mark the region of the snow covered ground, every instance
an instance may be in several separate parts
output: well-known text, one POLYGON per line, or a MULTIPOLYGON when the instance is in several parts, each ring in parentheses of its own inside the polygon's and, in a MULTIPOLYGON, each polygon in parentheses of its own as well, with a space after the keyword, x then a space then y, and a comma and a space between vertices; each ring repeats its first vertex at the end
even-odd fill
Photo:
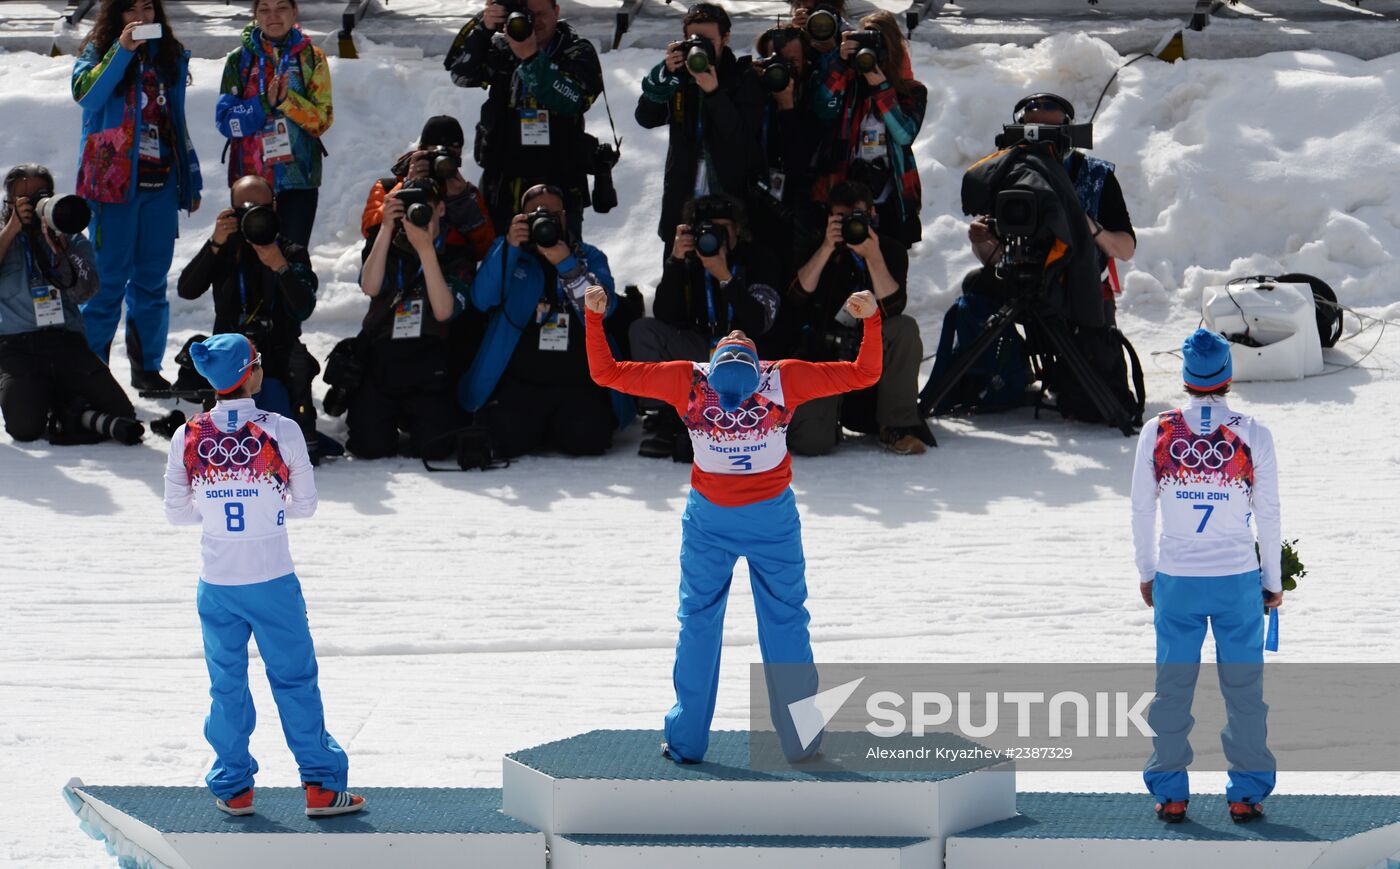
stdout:
MULTIPOLYGON (((351 755, 353 785, 499 785, 501 753, 597 727, 658 727, 669 702, 678 523, 689 468, 635 457, 635 428, 603 459, 532 458, 493 474, 427 474, 413 461, 337 462, 320 469, 321 512, 291 532, 318 645, 330 728, 351 755)), ((794 463, 804 524, 818 661, 1144 661, 1153 654, 1150 616, 1137 597, 1126 512, 1132 442, 1113 431, 1024 414, 939 423, 940 449, 922 458, 895 458, 858 439, 828 458, 794 463)), ((99 845, 84 838, 57 793, 73 774, 91 783, 199 784, 211 758, 201 733, 207 690, 194 603, 198 532, 166 526, 159 506, 164 442, 79 449, 16 446, 0 433, 0 768, 6 802, 0 826, 0 864, 19 866, 110 866, 99 845)), ((1151 411, 1177 401, 1177 359, 1165 356, 1197 322, 1202 289, 1227 277, 1301 269, 1329 280, 1345 302, 1380 317, 1400 315, 1400 55, 1367 62, 1329 53, 1295 53, 1242 61, 1139 62, 1122 72, 1098 116, 1098 154, 1116 162, 1139 233, 1140 255, 1126 270, 1121 320, 1147 363, 1151 411)), ((1235 401, 1273 426, 1280 453, 1286 536, 1298 538, 1311 574, 1287 605, 1279 660, 1400 662, 1394 571, 1400 347, 1392 330, 1361 365, 1301 383, 1239 385, 1235 401)), ((915 49, 916 73, 930 86, 930 112, 917 145, 925 191, 925 242, 913 253, 910 308, 929 343, 971 260, 957 198, 961 170, 985 152, 1016 96, 1035 88, 1067 93, 1085 114, 1122 57, 1088 37, 1058 36, 1030 48, 915 49)), ((323 290, 307 341, 318 356, 356 328, 366 306, 355 286, 359 215, 365 189, 409 143, 428 114, 454 112, 470 130, 482 95, 453 88, 435 60, 333 62, 337 112, 313 253, 323 290)), ((636 48, 606 55, 606 71, 625 148, 618 179, 624 207, 586 220, 586 236, 608 253, 620 283, 654 284, 660 258, 654 225, 666 139, 631 122, 638 81, 657 53, 636 48)), ((70 60, 0 54, 0 164, 39 159, 72 185, 79 114, 66 92, 70 60)), ((211 122, 218 63, 196 61, 190 105, 207 185, 207 207, 184 225, 175 267, 193 255, 221 205, 220 142, 211 122)), ((716 727, 747 725, 747 664, 758 659, 751 600, 743 579, 735 584, 716 727)), ((255 676, 261 785, 296 783, 264 681, 255 676)), ((1398 774, 1282 774, 1283 792, 1398 792, 1398 774)), ((1137 789, 1137 772, 1021 776, 1028 789, 1137 789)), ((174 300, 172 349, 213 319, 206 305, 174 300)), ((1359 358, 1379 333, 1375 328, 1329 357, 1342 363, 1359 358)), ((1204 789, 1223 788, 1223 776, 1199 777, 1204 789)))

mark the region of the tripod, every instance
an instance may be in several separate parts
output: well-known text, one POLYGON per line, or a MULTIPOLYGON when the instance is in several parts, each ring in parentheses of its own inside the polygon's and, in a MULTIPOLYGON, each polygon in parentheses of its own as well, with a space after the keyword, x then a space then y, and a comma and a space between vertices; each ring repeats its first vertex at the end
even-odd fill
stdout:
POLYGON ((1040 342, 1048 343, 1050 350, 1067 364, 1074 378, 1081 383, 1105 422, 1129 436, 1135 434, 1134 415, 1111 390, 1080 349, 1063 318, 1046 312, 1044 305, 1034 292, 1019 292, 988 319, 983 331, 971 345, 961 349, 951 368, 937 381, 930 379, 920 393, 919 410, 924 417, 932 416, 934 410, 956 386, 987 350, 993 347, 1003 332, 1020 322, 1026 325, 1032 356, 1044 352, 1040 342))

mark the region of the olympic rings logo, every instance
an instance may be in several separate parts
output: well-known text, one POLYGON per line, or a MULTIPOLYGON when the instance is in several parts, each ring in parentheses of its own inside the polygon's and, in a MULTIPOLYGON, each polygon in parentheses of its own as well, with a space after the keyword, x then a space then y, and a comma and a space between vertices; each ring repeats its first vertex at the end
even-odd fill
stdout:
POLYGON ((758 406, 732 413, 725 411, 721 408, 712 406, 704 409, 702 416, 708 421, 722 430, 727 431, 737 428, 750 429, 757 427, 762 420, 766 418, 769 412, 768 407, 758 406))
POLYGON ((1189 440, 1182 439, 1171 442, 1169 449, 1170 457, 1186 468, 1194 470, 1204 467, 1208 470, 1218 470, 1235 457, 1237 451, 1235 445, 1227 441, 1222 441, 1215 443, 1205 439, 1189 440))
POLYGON ((200 458, 215 467, 222 467, 226 465, 245 466, 261 451, 261 444, 257 438, 251 436, 240 439, 231 436, 203 439, 198 443, 197 453, 200 458))

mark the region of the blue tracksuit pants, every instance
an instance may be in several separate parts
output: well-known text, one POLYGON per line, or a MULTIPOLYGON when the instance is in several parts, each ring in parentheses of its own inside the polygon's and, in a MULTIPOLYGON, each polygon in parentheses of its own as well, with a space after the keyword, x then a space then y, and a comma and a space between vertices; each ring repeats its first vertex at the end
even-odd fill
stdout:
POLYGON ((267 582, 238 586, 215 585, 200 581, 197 596, 212 702, 204 733, 217 757, 205 780, 217 797, 225 799, 252 785, 259 766, 249 752, 249 741, 257 717, 248 685, 248 640, 255 636, 282 723, 285 739, 297 762, 302 782, 319 782, 322 787, 340 792, 347 788, 348 757, 325 728, 323 708, 317 682, 318 669, 300 584, 294 573, 267 582))
POLYGON ((165 351, 169 324, 169 307, 166 291, 178 229, 178 186, 173 180, 158 190, 138 190, 129 204, 92 203, 95 217, 90 233, 95 246, 100 284, 97 294, 81 307, 89 346, 105 362, 109 361, 109 351, 125 301, 129 352, 140 355, 131 359, 133 368, 159 372, 165 351))
POLYGON ((768 687, 773 717, 785 753, 793 760, 816 751, 819 741, 805 748, 794 743, 786 704, 816 693, 817 681, 808 631, 809 615, 806 609, 805 561, 794 493, 789 489, 776 498, 738 507, 718 506, 692 489, 682 519, 681 574, 678 617, 680 628, 673 674, 676 702, 665 718, 665 738, 672 753, 687 760, 700 761, 706 753, 718 686, 724 615, 734 567, 740 555, 748 561, 762 657, 765 664, 802 664, 808 667, 775 668, 784 675, 776 679, 770 671, 768 687))
POLYGON ((1276 779, 1276 760, 1266 746, 1268 708, 1263 699, 1263 659, 1264 625, 1260 579, 1258 570, 1227 577, 1178 577, 1157 573, 1153 585, 1154 617, 1157 641, 1156 696, 1148 712, 1148 723, 1155 733, 1154 751, 1145 768, 1144 781, 1149 791, 1161 802, 1187 800, 1190 794, 1187 767, 1194 756, 1188 739, 1194 720, 1190 711, 1200 665, 1200 653, 1208 624, 1216 643, 1219 680, 1227 715, 1227 724, 1220 734, 1223 750, 1229 764, 1227 800, 1259 803, 1273 791, 1276 779))

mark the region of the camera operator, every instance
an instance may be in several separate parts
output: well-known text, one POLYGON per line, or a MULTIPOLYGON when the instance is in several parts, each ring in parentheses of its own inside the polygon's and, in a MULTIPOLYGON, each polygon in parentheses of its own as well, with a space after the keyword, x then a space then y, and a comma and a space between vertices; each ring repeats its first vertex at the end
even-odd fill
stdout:
MULTIPOLYGON (((705 363, 719 340, 737 328, 754 339, 768 332, 777 316, 780 296, 764 266, 768 258, 753 245, 743 205, 731 196, 710 195, 687 202, 653 302, 653 317, 636 321, 629 330, 634 360, 644 362, 687 360, 705 363)), ((656 458, 669 457, 681 462, 691 460, 691 443, 675 410, 661 402, 643 399, 639 406, 660 412, 656 429, 639 446, 639 455, 656 458)))
POLYGON ((812 102, 819 117, 832 126, 823 146, 815 198, 821 201, 830 187, 842 180, 858 181, 873 192, 883 234, 900 241, 907 248, 921 239, 921 184, 912 146, 921 128, 927 105, 927 88, 912 77, 907 44, 892 13, 880 12, 862 18, 859 30, 843 32, 838 58, 830 64, 812 102))
MULTIPOLYGON (((1118 291, 1115 260, 1130 261, 1136 253, 1136 236, 1113 164, 1071 148, 1064 158, 1064 164, 1085 213, 1090 235, 1097 246, 1106 326, 1116 326, 1116 295, 1118 291)), ((1013 122, 1020 124, 1064 125, 1074 121, 1074 107, 1068 100, 1055 94, 1036 93, 1019 100, 1013 111, 1013 122)), ((990 232, 985 215, 973 220, 969 233, 974 252, 984 264, 993 262, 1001 253, 1000 241, 990 232)))
POLYGON ((790 25, 806 33, 817 56, 820 68, 824 71, 837 59, 841 33, 851 28, 845 18, 845 0, 792 0, 790 25))
POLYGON ((483 169, 481 185, 497 235, 503 235, 519 209, 523 191, 538 183, 548 183, 564 191, 567 223, 575 238, 581 234, 583 208, 590 204, 587 177, 598 143, 585 132, 585 113, 604 90, 600 62, 592 44, 559 19, 559 6, 552 0, 493 0, 461 29, 443 62, 456 86, 489 88, 476 131, 475 160, 483 169))
POLYGON ((601 251, 572 235, 566 225, 564 192, 548 185, 537 185, 524 192, 521 212, 513 220, 506 236, 498 239, 481 266, 471 288, 471 304, 490 316, 482 346, 458 389, 460 403, 489 431, 497 454, 507 458, 547 449, 571 455, 601 455, 611 446, 611 434, 621 414, 609 392, 593 384, 587 362, 582 298, 589 285, 605 286, 609 298, 608 317, 616 311, 617 303, 607 259, 601 251))
POLYGON ((371 229, 360 277, 361 290, 372 300, 356 342, 358 383, 335 383, 347 391, 347 449, 357 457, 373 460, 398 454, 400 429, 408 433, 414 455, 431 460, 444 458, 454 450, 451 434, 460 425, 461 415, 452 399, 449 369, 449 323, 464 311, 475 262, 467 246, 448 243, 441 190, 430 180, 409 181, 385 198, 381 225, 371 229))
POLYGON ((35 214, 37 201, 53 196, 54 182, 49 169, 35 164, 23 164, 8 171, 4 181, 5 202, 0 211, 0 409, 7 433, 17 442, 28 442, 48 434, 52 443, 90 443, 103 439, 94 433, 65 425, 62 431, 50 426, 51 413, 75 405, 129 420, 135 415, 132 405, 103 362, 87 346, 79 305, 97 292, 99 284, 92 245, 84 235, 55 233, 35 214))
POLYGON ((711 193, 725 193, 738 197, 748 196, 751 177, 758 169, 757 138, 766 99, 749 56, 737 59, 729 47, 730 21, 724 9, 708 2, 691 6, 683 18, 685 41, 671 43, 664 58, 643 80, 634 119, 647 130, 669 123, 669 139, 658 233, 668 253, 684 202, 711 193))
POLYGON ((783 304, 784 334, 790 343, 789 354, 810 361, 854 360, 860 345, 859 331, 842 313, 847 299, 855 292, 872 291, 884 319, 882 373, 877 386, 845 397, 832 397, 810 402, 798 410, 788 431, 789 450, 802 455, 822 455, 836 448, 841 427, 877 433, 883 446, 898 454, 920 454, 935 441, 918 414, 917 376, 923 347, 916 321, 902 313, 907 302, 908 255, 902 243, 876 231, 878 221, 870 189, 849 180, 833 187, 827 200, 830 212, 822 241, 801 266, 783 304))
POLYGON ((213 334, 234 333, 245 335, 262 356, 262 390, 252 397, 258 407, 297 421, 314 464, 322 455, 310 385, 320 367, 301 342, 301 325, 314 311, 318 283, 306 249, 282 236, 274 189, 261 175, 247 175, 235 181, 231 189, 231 207, 218 214, 211 237, 182 271, 176 287, 181 298, 193 301, 213 289, 214 319, 213 334))

